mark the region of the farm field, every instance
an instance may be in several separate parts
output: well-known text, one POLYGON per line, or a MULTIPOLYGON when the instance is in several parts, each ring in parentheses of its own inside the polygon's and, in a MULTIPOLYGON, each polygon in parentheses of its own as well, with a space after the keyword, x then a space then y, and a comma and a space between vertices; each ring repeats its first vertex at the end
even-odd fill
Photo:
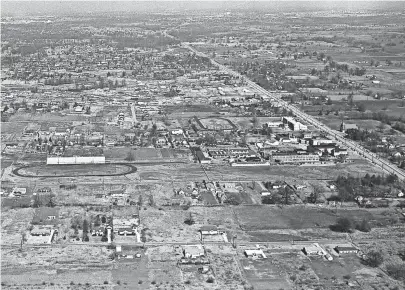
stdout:
POLYGON ((369 211, 363 210, 344 210, 340 209, 337 214, 333 210, 324 208, 312 208, 301 206, 290 206, 285 208, 281 208, 274 206, 239 206, 234 209, 242 230, 248 231, 278 229, 295 229, 318 228, 328 228, 329 226, 334 224, 339 217, 351 217, 357 220, 367 219, 370 220, 373 216, 369 211))

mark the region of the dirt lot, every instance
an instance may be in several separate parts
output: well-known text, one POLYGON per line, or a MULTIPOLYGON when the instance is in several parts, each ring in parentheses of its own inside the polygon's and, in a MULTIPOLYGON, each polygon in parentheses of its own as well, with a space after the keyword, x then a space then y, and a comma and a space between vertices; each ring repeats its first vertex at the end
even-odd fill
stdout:
POLYGON ((32 289, 33 284, 48 285, 47 287, 53 288, 51 283, 63 289, 70 285, 76 285, 89 283, 96 286, 96 289, 100 289, 105 282, 111 283, 111 260, 109 256, 112 252, 104 247, 78 246, 74 246, 33 248, 20 250, 15 249, 2 251, 2 282, 8 284, 27 285, 27 289, 32 289))
POLYGON ((32 176, 45 177, 50 176, 67 177, 93 175, 123 175, 132 171, 134 168, 127 165, 107 164, 98 164, 96 165, 87 164, 83 165, 47 165, 27 167, 18 170, 18 174, 25 176, 32 176))
POLYGON ((168 210, 164 209, 160 210, 155 208, 149 208, 146 210, 141 210, 140 215, 142 227, 146 230, 147 236, 146 241, 165 242, 199 242, 199 235, 198 230, 201 225, 198 222, 201 218, 198 213, 191 208, 187 211, 181 210, 168 210), (186 225, 184 222, 189 215, 189 211, 193 214, 193 218, 197 221, 194 225, 186 225))
POLYGON ((255 260, 245 257, 241 258, 241 263, 247 279, 254 287, 254 289, 265 290, 269 290, 290 289, 290 285, 287 279, 287 274, 283 268, 280 264, 279 260, 280 256, 272 256, 266 259, 255 260))

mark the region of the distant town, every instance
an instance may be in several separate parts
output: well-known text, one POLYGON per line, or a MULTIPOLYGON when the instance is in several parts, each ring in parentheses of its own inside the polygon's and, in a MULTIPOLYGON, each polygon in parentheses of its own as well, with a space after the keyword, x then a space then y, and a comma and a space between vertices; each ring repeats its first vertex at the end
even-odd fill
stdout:
POLYGON ((314 9, 274 12, 267 2, 263 9, 241 8, 173 11, 104 13, 17 16, 1 15, 1 289, 189 289, 285 290, 290 289, 372 289, 397 290, 405 288, 405 45, 403 5, 374 9, 328 11, 314 9))

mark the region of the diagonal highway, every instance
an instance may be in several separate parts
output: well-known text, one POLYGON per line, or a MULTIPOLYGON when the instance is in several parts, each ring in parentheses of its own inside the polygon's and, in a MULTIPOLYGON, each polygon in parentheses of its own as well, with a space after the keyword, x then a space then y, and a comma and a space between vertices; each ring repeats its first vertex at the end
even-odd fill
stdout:
POLYGON ((272 101, 276 102, 286 109, 291 111, 299 118, 314 126, 316 128, 329 135, 333 139, 343 144, 348 148, 356 152, 367 160, 379 167, 385 172, 389 174, 396 174, 400 180, 405 180, 405 171, 401 170, 395 165, 386 160, 383 159, 366 149, 356 142, 345 138, 315 118, 303 112, 295 106, 283 100, 279 97, 269 92, 257 84, 240 74, 217 62, 205 54, 200 52, 194 48, 188 43, 182 43, 182 46, 197 54, 196 55, 210 59, 212 64, 231 75, 244 79, 251 88, 260 93, 269 97, 272 101))

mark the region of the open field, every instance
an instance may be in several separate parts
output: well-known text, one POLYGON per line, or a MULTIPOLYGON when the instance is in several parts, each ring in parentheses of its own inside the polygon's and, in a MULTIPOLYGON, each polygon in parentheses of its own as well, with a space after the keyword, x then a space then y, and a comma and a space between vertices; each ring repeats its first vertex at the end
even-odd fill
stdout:
POLYGON ((49 247, 23 249, 21 252, 16 249, 2 251, 2 282, 8 284, 27 285, 27 289, 33 289, 26 284, 41 284, 48 285, 51 283, 65 287, 75 284, 82 284, 84 287, 86 283, 100 285, 104 285, 104 281, 111 282, 111 260, 109 256, 112 252, 103 247, 94 247, 83 245, 79 247, 74 245, 72 246, 57 247, 53 248, 49 247), (27 273, 32 273, 32 275, 27 275, 27 273))
POLYGON ((1 134, 17 134, 21 135, 25 127, 27 127, 28 123, 7 122, 6 122, 2 122, 1 127, 1 134))
POLYGON ((136 167, 128 164, 84 164, 82 165, 53 165, 33 166, 18 168, 12 171, 13 173, 22 177, 64 177, 87 176, 110 176, 123 175, 132 173, 136 171, 136 167))
POLYGON ((190 152, 186 150, 165 148, 161 149, 149 148, 138 148, 134 149, 126 147, 121 147, 117 148, 116 147, 112 148, 104 148, 104 154, 107 160, 115 162, 129 161, 132 162, 163 161, 167 160, 184 161, 189 161, 188 157, 190 154, 190 152))
POLYGON ((241 258, 242 267, 246 275, 247 280, 254 286, 254 289, 271 290, 290 289, 290 284, 287 279, 287 274, 281 265, 280 265, 275 256, 272 256, 267 259, 253 260, 245 257, 241 258))

